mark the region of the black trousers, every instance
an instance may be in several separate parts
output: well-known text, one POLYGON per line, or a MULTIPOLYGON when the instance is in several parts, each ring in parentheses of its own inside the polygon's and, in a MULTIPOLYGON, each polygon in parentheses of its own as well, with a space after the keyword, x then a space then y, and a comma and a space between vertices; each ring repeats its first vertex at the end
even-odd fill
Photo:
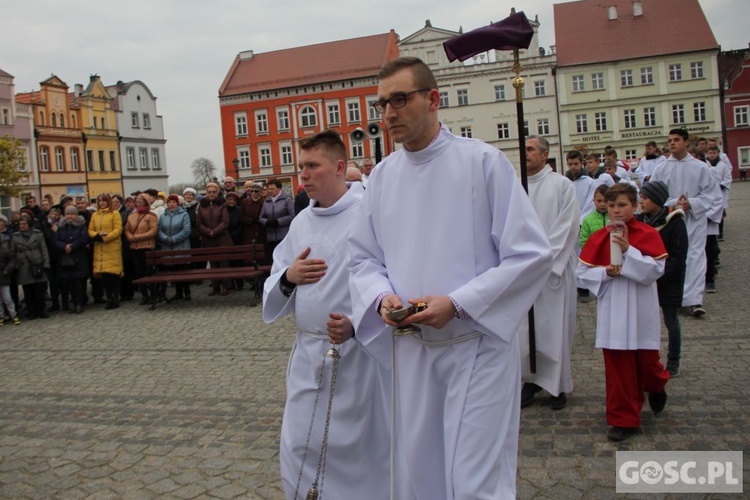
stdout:
POLYGON ((721 252, 718 243, 718 235, 708 235, 707 237, 705 250, 707 263, 706 278, 706 282, 714 282, 717 270, 716 269, 716 260, 721 252))
POLYGON ((47 282, 38 282, 40 283, 23 284, 24 296, 27 310, 27 314, 30 318, 42 316, 46 314, 45 293, 47 282))
MULTIPOLYGON (((152 266, 146 264, 146 254, 152 250, 150 249, 131 249, 131 256, 133 265, 134 277, 136 279, 153 275, 153 270, 152 266)), ((148 299, 150 296, 155 299, 157 294, 157 290, 156 285, 152 284, 153 285, 141 285, 138 287, 140 292, 144 298, 148 299)))

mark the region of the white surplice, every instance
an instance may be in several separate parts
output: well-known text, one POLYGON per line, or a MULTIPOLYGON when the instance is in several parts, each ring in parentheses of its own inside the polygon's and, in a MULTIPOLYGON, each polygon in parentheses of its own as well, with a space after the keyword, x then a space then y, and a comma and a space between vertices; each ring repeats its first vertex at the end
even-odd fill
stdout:
POLYGON ((688 199, 691 207, 685 214, 685 220, 688 232, 688 240, 689 244, 683 298, 683 306, 702 305, 705 285, 706 261, 705 251, 707 224, 707 216, 714 204, 723 202, 719 186, 705 163, 688 154, 680 161, 671 156, 653 171, 651 181, 663 181, 668 187, 670 197, 665 206, 673 206, 683 193, 688 199))
POLYGON ((597 321, 595 347, 620 350, 634 350, 638 349, 659 350, 661 325, 659 318, 659 304, 656 281, 663 273, 666 259, 656 259, 644 255, 636 248, 631 245, 623 257, 621 275, 613 278, 606 274, 606 268, 601 266, 591 267, 581 262, 578 263, 577 274, 580 283, 597 297, 597 321))
POLYGON ((727 163, 722 160, 720 160, 715 167, 706 162, 712 174, 718 183, 719 183, 723 199, 722 211, 728 209, 729 205, 729 197, 732 179, 731 169, 727 163))
POLYGON ((390 339, 392 328, 385 325, 376 310, 376 300, 382 292, 393 292, 405 300, 432 295, 450 295, 469 317, 466 321, 455 318, 440 330, 422 325, 421 335, 394 338, 394 487, 392 498, 400 500, 422 499, 443 500, 458 498, 488 499, 514 498, 520 413, 520 364, 516 331, 551 270, 550 249, 544 231, 507 158, 500 151, 478 140, 456 137, 444 125, 433 143, 417 153, 402 149, 390 155, 372 172, 362 205, 363 217, 350 237, 352 299, 357 337, 366 347, 383 337, 390 339))
POLYGON ((579 225, 582 224, 583 219, 595 209, 594 196, 597 185, 596 181, 588 175, 582 175, 573 181, 580 212, 579 225))
POLYGON ((573 340, 576 329, 576 275, 579 210, 577 197, 573 183, 555 172, 548 165, 536 174, 528 177, 529 197, 549 239, 553 257, 553 268, 534 304, 536 348, 536 373, 532 374, 530 368, 528 329, 528 320, 524 321, 518 331, 521 353, 523 382, 535 383, 554 396, 573 390, 570 362, 573 340))
POLYGON ((644 157, 640 159, 638 166, 635 172, 642 185, 646 181, 646 177, 651 176, 654 170, 660 165, 666 161, 666 157, 660 155, 653 159, 649 159, 644 156, 644 157))
MULTIPOLYGON (((287 369, 287 396, 282 425, 280 449, 281 475, 287 498, 293 498, 304 451, 324 354, 330 346, 326 327, 329 312, 341 313, 351 317, 351 304, 348 285, 348 262, 347 239, 352 226, 357 223, 358 208, 363 194, 361 183, 351 183, 346 194, 329 208, 320 208, 315 201, 293 220, 288 234, 275 250, 271 275, 265 282, 263 316, 265 322, 270 323, 287 314, 294 314, 298 330, 287 369), (307 247, 311 248, 310 258, 324 259, 327 265, 326 275, 316 284, 297 286, 290 297, 284 296, 279 287, 279 280, 298 255, 307 247)), ((375 360, 355 337, 340 345, 341 356, 334 396, 322 493, 324 498, 346 500, 355 498, 379 500, 389 496, 390 367, 375 360)), ((331 376, 332 360, 327 359, 316 414, 298 497, 304 499, 314 479, 321 447, 331 376)))

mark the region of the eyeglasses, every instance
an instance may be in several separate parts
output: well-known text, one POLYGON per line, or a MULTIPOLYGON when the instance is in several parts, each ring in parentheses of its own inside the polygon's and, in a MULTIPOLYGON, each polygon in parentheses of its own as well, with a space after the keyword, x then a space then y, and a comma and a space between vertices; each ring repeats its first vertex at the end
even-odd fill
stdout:
POLYGON ((253 189, 249 191, 251 191, 251 193, 258 193, 261 191, 257 189, 253 189))
POLYGON ((385 113, 387 105, 390 104, 392 108, 397 109, 404 107, 407 103, 409 96, 415 93, 420 92, 430 91, 430 89, 425 88, 421 89, 418 89, 404 93, 398 93, 387 99, 382 99, 375 102, 372 105, 375 110, 380 113, 385 113))

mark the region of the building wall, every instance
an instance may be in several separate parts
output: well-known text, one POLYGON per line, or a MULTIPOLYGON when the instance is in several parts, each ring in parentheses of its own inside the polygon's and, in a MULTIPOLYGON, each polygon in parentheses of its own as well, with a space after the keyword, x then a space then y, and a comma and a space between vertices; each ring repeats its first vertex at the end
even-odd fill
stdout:
MULTIPOLYGON (((437 79, 440 91, 443 96, 439 114, 442 123, 449 127, 454 134, 468 136, 479 139, 503 151, 518 170, 520 164, 518 114, 512 82, 514 78, 512 51, 498 51, 482 54, 466 64, 455 61, 449 64, 442 43, 458 33, 427 25, 421 30, 403 39, 399 44, 400 56, 412 56, 420 58, 430 66, 437 79)), ((550 162, 558 166, 564 163, 559 142, 559 130, 557 118, 557 102, 553 69, 556 63, 556 57, 553 53, 540 55, 537 32, 539 24, 533 21, 535 33, 529 48, 519 52, 522 68, 521 75, 524 79, 524 120, 528 125, 528 134, 543 135, 550 143, 550 162)))
POLYGON ((616 149, 620 158, 634 161, 643 154, 646 142, 654 139, 661 147, 665 145, 668 132, 671 128, 684 127, 692 134, 700 136, 719 136, 721 132, 720 101, 716 50, 692 53, 576 66, 558 67, 556 77, 559 96, 560 130, 563 149, 568 150, 574 148, 600 154, 606 145, 611 145, 616 149), (670 81, 670 65, 680 65, 682 80, 670 81), (673 106, 683 106, 683 120, 675 120, 673 106), (597 128, 597 113, 603 113, 606 118, 606 126, 597 128), (691 75, 691 64, 701 64, 703 73, 691 75), (602 88, 594 89, 595 75, 601 75, 602 88), (644 70, 647 76, 650 68, 651 82, 640 79, 644 70), (646 114, 655 119, 653 124, 646 122, 646 114), (625 117, 629 114, 634 118, 634 122, 625 117), (582 127, 585 116, 586 132, 582 127), (629 86, 628 73, 633 80, 629 86))
POLYGON ((125 193, 152 188, 166 192, 168 185, 168 178, 163 119, 157 112, 156 99, 145 84, 139 81, 108 88, 111 96, 117 100, 117 122, 120 135, 120 156, 122 165, 123 188, 125 193), (146 155, 141 154, 145 148, 146 155))
MULTIPOLYGON (((296 190, 297 184, 296 166, 299 153, 297 140, 317 133, 327 128, 333 128, 340 132, 348 150, 350 158, 361 163, 363 157, 374 157, 374 142, 368 139, 361 143, 361 150, 350 137, 350 133, 358 128, 365 128, 369 123, 376 122, 382 125, 381 121, 369 104, 377 99, 377 80, 374 76, 370 78, 339 81, 222 98, 220 107, 224 153, 224 168, 227 174, 236 178, 239 184, 249 179, 285 178, 296 190), (330 106, 338 106, 338 120, 331 120, 330 106), (349 114, 350 104, 358 108, 358 120, 356 113, 349 114), (280 119, 280 113, 286 113, 288 120, 280 119), (233 163, 235 158, 239 162, 236 169, 233 163), (242 161, 246 154, 250 161, 242 161), (315 121, 309 119, 314 115, 315 121)), ((385 134, 383 149, 384 156, 391 152, 390 142, 385 134)))
POLYGON ((87 177, 87 196, 92 198, 102 193, 123 193, 121 165, 118 140, 117 121, 112 104, 112 98, 102 84, 98 76, 93 75, 87 90, 80 97, 80 121, 86 140, 86 157, 85 161, 87 177))
POLYGON ((745 59, 742 68, 742 72, 732 81, 731 88, 725 91, 725 95, 726 143, 723 149, 730 158, 733 166, 733 177, 738 178, 740 170, 750 170, 750 59, 745 59))

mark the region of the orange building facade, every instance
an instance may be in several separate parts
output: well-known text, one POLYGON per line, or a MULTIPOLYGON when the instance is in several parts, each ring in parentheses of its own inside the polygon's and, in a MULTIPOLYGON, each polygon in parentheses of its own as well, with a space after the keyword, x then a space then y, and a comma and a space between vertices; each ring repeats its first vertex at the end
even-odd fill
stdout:
POLYGON ((392 30, 389 33, 258 54, 248 50, 237 55, 219 91, 225 172, 240 184, 247 180, 265 180, 276 178, 296 192, 298 186, 297 167, 299 140, 328 128, 338 130, 347 147, 349 158, 361 165, 362 159, 375 157, 376 143, 380 143, 383 157, 393 151, 393 144, 383 126, 381 118, 371 105, 377 98, 377 74, 382 65, 398 56, 397 35, 392 30), (351 134, 358 128, 365 131, 363 140, 356 141, 351 134), (368 126, 374 124, 380 125, 380 134, 367 134, 368 126))

